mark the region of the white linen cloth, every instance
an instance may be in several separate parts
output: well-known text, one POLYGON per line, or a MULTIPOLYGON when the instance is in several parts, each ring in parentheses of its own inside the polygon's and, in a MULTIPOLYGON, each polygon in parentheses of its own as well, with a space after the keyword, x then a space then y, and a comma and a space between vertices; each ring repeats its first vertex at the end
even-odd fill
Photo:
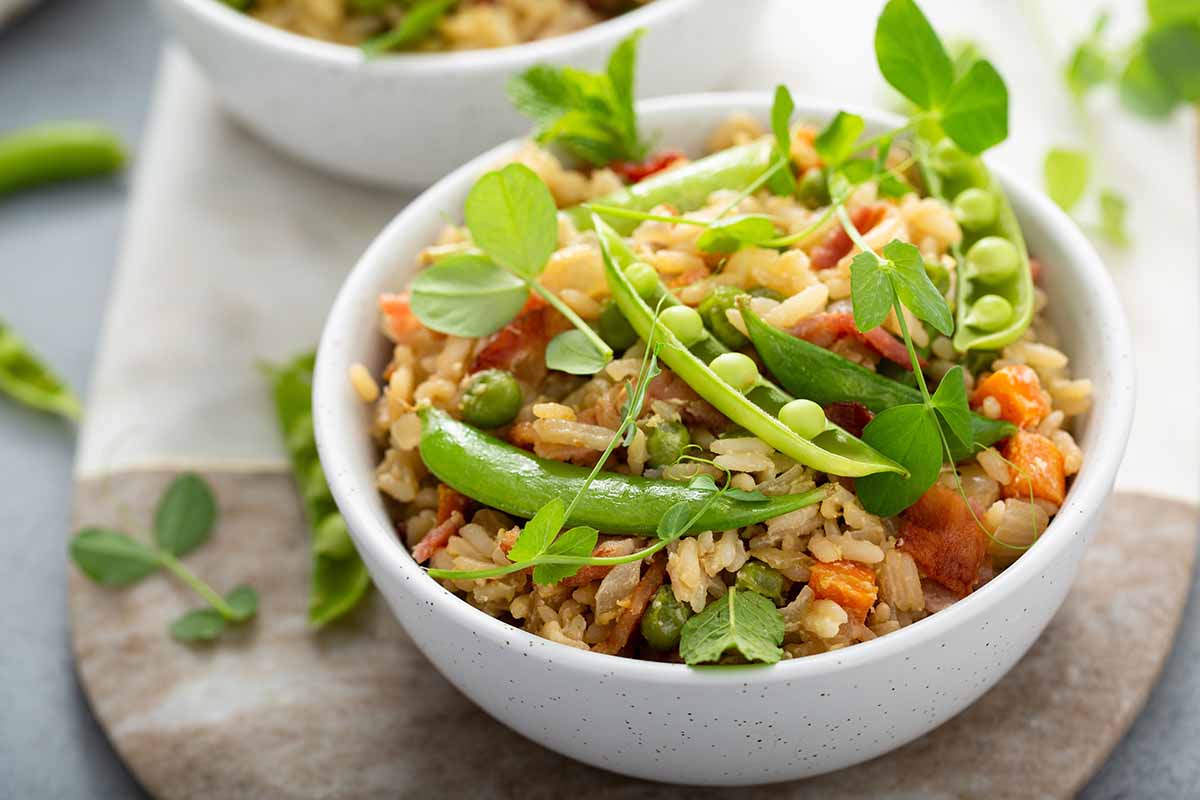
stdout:
MULTIPOLYGON (((405 196, 349 185, 278 156, 224 117, 203 78, 179 51, 167 51, 139 166, 119 272, 113 288, 76 468, 82 478, 128 468, 163 466, 284 466, 285 462, 258 362, 282 359, 313 346, 339 283, 371 238, 404 205, 405 196)), ((1120 41, 1141 21, 1141 2, 991 3, 980 0, 926 0, 922 5, 946 38, 969 37, 996 63, 1011 90, 1011 137, 988 160, 1031 183, 1040 183, 1042 156, 1051 145, 1091 145, 1099 184, 1116 186, 1129 197, 1132 244, 1127 250, 1100 247, 1122 296, 1134 334, 1139 382, 1136 420, 1118 486, 1196 500, 1200 484, 1196 411, 1200 240, 1194 115, 1182 110, 1167 123, 1149 123, 1123 112, 1108 91, 1093 99, 1085 116, 1073 105, 1060 75, 1069 45, 1086 32, 1100 6, 1114 6, 1113 41, 1120 41)), ((883 106, 896 102, 877 74, 871 43, 877 3, 816 4, 799 0, 776 0, 759 26, 759 46, 746 54, 745 68, 730 86, 695 89, 766 89, 785 81, 794 92, 883 106)))

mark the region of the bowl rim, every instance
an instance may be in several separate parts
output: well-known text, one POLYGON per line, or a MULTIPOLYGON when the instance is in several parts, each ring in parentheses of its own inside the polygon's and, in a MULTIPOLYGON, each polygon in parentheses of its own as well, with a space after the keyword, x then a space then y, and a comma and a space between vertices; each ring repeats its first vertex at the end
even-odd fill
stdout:
POLYGON ((603 46, 623 38, 639 28, 650 28, 668 18, 709 0, 660 0, 579 30, 545 39, 497 48, 419 53, 396 53, 367 61, 356 46, 330 42, 291 32, 265 23, 218 0, 160 0, 185 7, 193 14, 251 44, 276 50, 284 54, 318 62, 324 66, 362 70, 381 75, 416 74, 501 69, 515 70, 541 61, 560 62, 585 49, 603 46))
MULTIPOLYGON (((989 605, 1015 592, 1058 558, 1100 511, 1110 492, 1128 440, 1133 415, 1134 375, 1131 336, 1115 287, 1093 245, 1068 216, 1043 194, 997 170, 993 170, 1016 206, 1043 220, 1067 253, 1078 283, 1089 288, 1085 300, 1112 333, 1101 350, 1098 369, 1111 375, 1111 394, 1094 399, 1093 414, 1102 409, 1108 428, 1105 437, 1095 436, 1087 470, 1076 477, 1065 503, 1035 545, 995 578, 953 605, 889 635, 838 650, 765 665, 730 668, 690 667, 582 651, 538 636, 483 613, 427 576, 391 531, 382 529, 348 483, 356 467, 336 444, 339 433, 354 430, 362 406, 338 401, 338 386, 347 380, 330 353, 363 316, 355 301, 383 272, 396 269, 392 244, 411 223, 421 224, 440 211, 441 194, 454 192, 520 146, 519 138, 500 144, 449 174, 413 200, 379 234, 353 268, 336 297, 321 338, 314 376, 314 419, 318 447, 335 498, 357 543, 381 569, 403 578, 416 600, 439 610, 449 624, 462 626, 502 647, 522 645, 565 668, 600 677, 618 670, 644 681, 666 683, 688 680, 715 686, 773 683, 807 679, 889 658, 924 644, 987 610, 989 605)), ((759 92, 718 92, 670 96, 640 102, 637 109, 649 125, 680 113, 707 112, 715 117, 741 110, 761 115, 770 107, 771 95, 759 92)), ((828 120, 840 109, 864 115, 870 129, 901 124, 900 118, 888 112, 811 97, 795 97, 797 117, 828 120)))

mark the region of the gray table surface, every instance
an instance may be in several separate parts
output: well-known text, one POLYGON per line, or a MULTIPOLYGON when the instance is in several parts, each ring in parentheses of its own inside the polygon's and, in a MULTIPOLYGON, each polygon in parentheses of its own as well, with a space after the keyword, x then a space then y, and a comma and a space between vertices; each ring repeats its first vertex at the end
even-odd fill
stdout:
MULTIPOLYGON (((0 794, 2 798, 127 798, 144 796, 93 720, 74 673, 66 622, 64 545, 69 519, 74 433, 68 426, 0 399, 0 794)), ((0 313, 81 391, 86 391, 109 286, 117 257, 128 194, 127 179, 49 189, 6 200, 0 206, 0 313)), ((163 35, 144 3, 127 0, 49 0, 0 35, 0 130, 45 120, 74 117, 104 120, 122 132, 135 151, 142 131, 163 35)), ((1200 660, 1200 588, 1194 587, 1181 635, 1162 680, 1133 729, 1085 791, 1085 798, 1200 797, 1200 672, 1192 667, 1200 660)))

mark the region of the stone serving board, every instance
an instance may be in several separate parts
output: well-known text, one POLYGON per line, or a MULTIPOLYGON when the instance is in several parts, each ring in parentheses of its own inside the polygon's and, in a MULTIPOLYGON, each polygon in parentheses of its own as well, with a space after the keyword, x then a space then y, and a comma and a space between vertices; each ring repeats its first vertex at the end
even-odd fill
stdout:
MULTIPOLYGON (((291 479, 278 471, 209 471, 222 511, 214 538, 186 561, 220 589, 248 581, 262 595, 258 619, 212 646, 180 646, 165 633, 168 623, 197 600, 170 578, 152 577, 124 591, 97 587, 72 570, 69 585, 69 610, 79 675, 96 715, 122 757, 148 791, 162 800, 477 796, 526 800, 563 797, 646 798, 717 798, 727 791, 669 787, 617 776, 570 761, 514 734, 473 706, 431 667, 374 594, 345 622, 315 634, 305 626, 308 539, 291 479)), ((1184 607, 1196 548, 1198 510, 1189 504, 1138 494, 1117 494, 1065 605, 1036 645, 1003 681, 965 712, 918 741, 860 766, 810 780, 746 790, 741 796, 752 798, 846 797, 943 798, 1071 797, 1098 768, 1142 707, 1168 654, 1184 607)), ((127 472, 79 481, 75 521, 144 532, 172 471, 127 472)))

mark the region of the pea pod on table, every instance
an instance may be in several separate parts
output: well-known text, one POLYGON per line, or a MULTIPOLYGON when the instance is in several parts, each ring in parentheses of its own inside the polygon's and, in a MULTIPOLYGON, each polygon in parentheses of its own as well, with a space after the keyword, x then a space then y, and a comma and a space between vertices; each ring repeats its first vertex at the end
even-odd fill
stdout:
MULTIPOLYGON (((918 403, 922 401, 921 393, 914 387, 897 382, 852 362, 830 351, 770 326, 747 306, 740 309, 752 343, 769 371, 789 392, 822 405, 841 402, 859 402, 875 413, 899 405, 918 403)), ((1013 434, 1016 429, 1011 423, 972 413, 971 421, 974 442, 986 447, 1013 434)), ((963 448, 955 438, 952 453, 956 461, 969 456, 976 448, 963 448)))
MULTIPOLYGON (((773 150, 771 141, 763 140, 722 151, 641 181, 617 192, 594 201, 598 204, 645 212, 659 205, 668 204, 680 212, 691 211, 703 205, 714 190, 746 187, 761 177, 773 164, 773 150)), ((592 228, 591 212, 585 207, 575 207, 565 211, 579 230, 592 228)), ((622 235, 628 235, 640 222, 621 219, 610 224, 622 235)))
POLYGON ((70 122, 43 124, 4 135, 0 139, 0 195, 22 189, 59 181, 110 174, 123 166, 126 156, 120 140, 109 129, 94 124, 70 122))
POLYGON ((25 405, 35 409, 58 414, 71 420, 78 420, 82 410, 80 402, 70 388, 49 369, 7 325, 0 321, 0 393, 6 394, 25 405))
POLYGON ((629 323, 643 340, 648 340, 653 329, 655 341, 663 343, 658 357, 695 391, 733 422, 782 453, 809 467, 829 474, 854 477, 883 472, 905 473, 904 468, 830 422, 826 422, 826 430, 811 440, 801 437, 747 395, 759 389, 775 400, 780 394, 787 398, 780 407, 793 399, 759 377, 745 394, 735 389, 709 365, 733 353, 723 352, 707 364, 703 359, 709 353, 724 348, 708 335, 692 345, 693 351, 684 346, 672 331, 655 318, 655 313, 636 291, 623 272, 633 256, 615 231, 598 217, 593 224, 598 234, 605 265, 605 274, 611 294, 629 323))
MULTIPOLYGON (((419 450, 426 467, 442 482, 479 503, 527 520, 547 503, 556 498, 569 505, 584 486, 591 470, 571 464, 541 458, 455 419, 440 409, 425 407, 419 412, 422 425, 419 450)), ((669 508, 679 503, 703 501, 709 494, 681 483, 600 471, 575 503, 566 524, 589 526, 603 532, 653 534, 669 508)), ((750 502, 723 495, 713 500, 689 531, 734 529, 761 522, 820 501, 827 495, 823 488, 804 493, 772 497, 765 502, 750 502)))
POLYGON ((963 231, 963 240, 956 248, 958 289, 956 330, 952 340, 958 351, 998 349, 1018 339, 1030 325, 1034 311, 1033 282, 1026 245, 1018 221, 1004 192, 981 159, 962 152, 948 139, 943 139, 934 146, 932 161, 941 195, 952 207, 963 231))

